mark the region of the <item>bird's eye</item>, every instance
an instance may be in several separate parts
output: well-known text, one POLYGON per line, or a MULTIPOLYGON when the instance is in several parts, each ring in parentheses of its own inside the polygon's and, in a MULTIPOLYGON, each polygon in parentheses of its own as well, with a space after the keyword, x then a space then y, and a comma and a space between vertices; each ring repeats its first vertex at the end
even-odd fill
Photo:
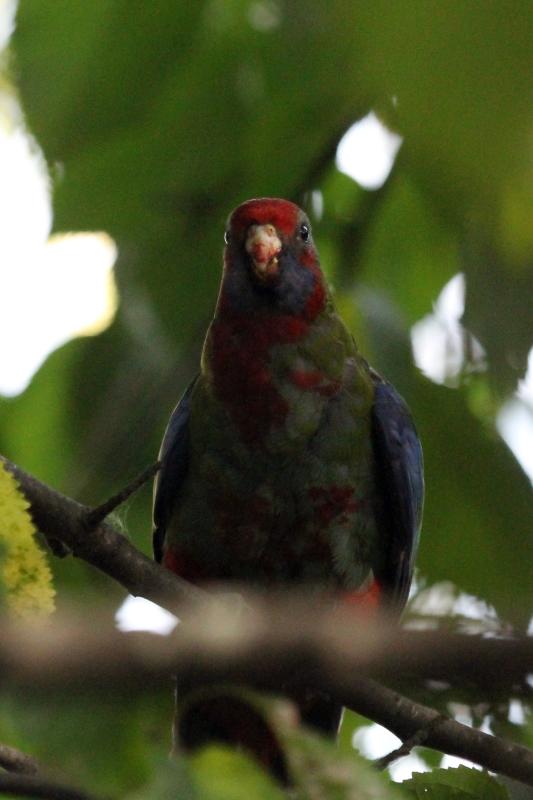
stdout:
POLYGON ((309 226, 305 224, 302 224, 299 231, 301 239, 305 242, 308 241, 310 232, 309 230, 309 226))
POLYGON ((230 233, 227 229, 224 234, 224 241, 226 245, 229 245, 231 238, 230 233))

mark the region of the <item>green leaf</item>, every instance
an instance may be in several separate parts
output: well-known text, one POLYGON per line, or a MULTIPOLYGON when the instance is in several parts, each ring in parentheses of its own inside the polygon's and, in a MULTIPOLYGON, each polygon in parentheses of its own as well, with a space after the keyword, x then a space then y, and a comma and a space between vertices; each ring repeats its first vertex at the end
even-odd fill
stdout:
POLYGON ((505 788, 487 773, 471 768, 462 766, 452 769, 438 769, 428 773, 414 773, 412 778, 402 783, 402 788, 408 790, 411 796, 425 800, 480 800, 509 800, 509 796, 505 788))
POLYGON ((383 203, 368 227, 359 260, 358 276, 367 287, 389 293, 407 323, 411 325, 429 311, 445 283, 459 270, 459 251, 456 232, 441 216, 431 197, 412 181, 403 170, 392 178, 391 186, 385 187, 383 203))
POLYGON ((140 789, 126 795, 124 800, 160 800, 168 798, 179 798, 179 800, 195 800, 198 796, 197 792, 190 775, 190 771, 184 759, 168 756, 164 759, 160 756, 153 759, 151 777, 140 789))
POLYGON ((343 714, 342 723, 339 735, 338 745, 341 751, 347 754, 353 754, 354 749, 353 744, 353 739, 354 735, 359 728, 369 725, 368 719, 354 712, 349 709, 345 709, 343 714))
MULTIPOLYGON (((397 800, 401 795, 385 774, 378 772, 349 746, 340 747, 330 740, 295 724, 295 712, 288 701, 258 697, 255 700, 257 712, 261 709, 273 733, 282 742, 284 755, 288 761, 288 772, 293 784, 290 788, 291 795, 302 800, 306 798, 325 797, 335 800, 350 800, 355 795, 360 800, 397 800)), ((201 797, 210 800, 251 797, 277 798, 285 795, 277 784, 253 761, 241 751, 230 750, 226 747, 208 746, 187 759, 190 766, 194 784, 197 788, 201 797)))
POLYGON ((299 792, 296 797, 313 799, 318 797, 330 800, 351 800, 355 797, 359 800, 399 800, 402 795, 398 786, 391 781, 385 773, 379 772, 352 748, 340 747, 330 740, 319 736, 307 730, 287 727, 282 733, 287 746, 286 750, 291 770, 299 792))
POLYGON ((476 335, 487 352, 490 380, 501 394, 515 390, 519 378, 523 377, 526 369, 528 353, 533 344, 533 338, 529 298, 533 296, 533 266, 530 255, 515 259, 512 254, 490 242, 479 242, 479 236, 471 232, 467 244, 468 252, 465 259, 466 284, 465 325, 476 335))
POLYGON ((281 800, 287 795, 254 761, 243 754, 223 747, 210 746, 188 759, 193 784, 202 800, 248 800, 253 797, 259 800, 281 800))
POLYGON ((137 693, 133 702, 130 694, 115 692, 69 694, 61 691, 29 691, 0 695, 0 733, 5 741, 35 756, 50 772, 62 777, 67 784, 69 775, 80 785, 90 787, 96 794, 121 796, 152 780, 160 762, 166 758, 170 748, 170 730, 172 699, 169 688, 156 694, 147 688, 146 694, 137 693))
POLYGON ((395 384, 410 406, 423 446, 425 467, 426 495, 418 564, 422 573, 431 583, 450 579, 460 589, 483 599, 495 607, 504 619, 526 628, 533 608, 533 585, 529 577, 532 540, 531 517, 531 484, 492 424, 480 420, 471 410, 470 397, 475 384, 456 390, 434 384, 421 376, 413 365, 407 333, 395 306, 376 294, 362 288, 349 299, 364 317, 368 336, 365 353, 375 368, 395 384), (512 586, 520 587, 520 592, 510 591, 512 586))
POLYGON ((363 68, 362 83, 387 98, 396 97, 395 121, 404 135, 410 164, 433 190, 448 201, 447 206, 458 215, 468 210, 462 203, 470 196, 480 197, 493 208, 501 202, 501 185, 512 182, 532 165, 526 154, 531 118, 533 89, 530 78, 533 67, 532 39, 533 25, 528 0, 479 5, 459 2, 443 5, 436 0, 421 3, 412 0, 398 5, 380 0, 357 7, 357 29, 363 68))
POLYGON ((419 563, 420 569, 431 581, 450 579, 460 588, 493 604, 505 619, 526 626, 533 607, 533 587, 527 576, 531 539, 531 490, 529 482, 507 447, 494 431, 487 428, 471 414, 465 393, 435 386, 420 380, 417 390, 410 398, 412 408, 423 442, 425 457, 427 496, 419 563), (509 589, 520 586, 519 596, 509 589))

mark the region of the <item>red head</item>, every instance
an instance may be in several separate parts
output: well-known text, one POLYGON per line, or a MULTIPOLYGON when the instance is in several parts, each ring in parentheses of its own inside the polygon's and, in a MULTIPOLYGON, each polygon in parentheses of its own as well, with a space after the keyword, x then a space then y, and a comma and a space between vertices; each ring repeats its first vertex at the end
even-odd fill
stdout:
POLYGON ((224 256, 225 267, 218 312, 226 311, 252 313, 259 311, 300 316, 310 321, 324 308, 326 288, 312 239, 309 221, 304 212, 292 202, 275 198, 261 198, 247 201, 234 210, 229 218, 225 236, 226 246, 224 256))
POLYGON ((295 204, 287 200, 276 198, 250 199, 236 208, 229 217, 227 230, 238 236, 242 235, 251 224, 265 224, 270 223, 287 236, 292 236, 300 221, 309 223, 303 211, 295 204))

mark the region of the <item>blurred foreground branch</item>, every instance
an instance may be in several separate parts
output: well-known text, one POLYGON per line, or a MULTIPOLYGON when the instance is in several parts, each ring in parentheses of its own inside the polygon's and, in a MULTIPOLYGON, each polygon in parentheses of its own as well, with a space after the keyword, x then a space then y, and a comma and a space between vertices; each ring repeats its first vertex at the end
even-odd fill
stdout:
POLYGON ((141 554, 120 534, 105 522, 90 529, 91 510, 54 491, 4 459, 29 500, 34 521, 44 535, 61 540, 77 555, 120 582, 132 594, 143 596, 177 610, 185 621, 171 636, 117 632, 107 616, 99 623, 79 618, 58 624, 29 626, 0 623, 0 679, 18 687, 45 688, 70 686, 82 690, 114 686, 117 692, 133 686, 143 690, 174 675, 208 684, 224 682, 240 683, 276 692, 298 677, 298 684, 328 692, 336 701, 386 726, 404 741, 424 730, 424 746, 474 761, 488 769, 533 785, 533 751, 462 725, 365 677, 458 680, 487 688, 520 684, 533 669, 533 638, 507 639, 486 638, 439 632, 402 631, 381 617, 370 620, 307 597, 246 597, 246 603, 235 603, 235 594, 210 595, 182 581, 141 554))
POLYGON ((34 757, 15 748, 4 744, 0 744, 0 768, 7 773, 0 772, 0 794, 8 793, 13 796, 20 796, 32 798, 43 798, 47 800, 98 800, 94 796, 59 782, 48 777, 43 770, 42 766, 34 757))
POLYGON ((486 768, 533 785, 533 751, 460 724, 365 677, 364 673, 384 676, 401 675, 419 677, 442 672, 441 659, 464 675, 480 670, 487 679, 492 670, 519 672, 517 666, 531 668, 533 661, 533 639, 510 641, 456 635, 448 637, 432 632, 403 632, 384 625, 368 625, 330 610, 316 610, 293 599, 255 603, 238 612, 233 603, 221 596, 216 607, 198 608, 168 637, 145 633, 119 633, 108 617, 87 619, 81 617, 51 624, 22 626, 8 621, 0 624, 0 678, 5 684, 29 690, 74 688, 78 691, 100 691, 102 685, 117 692, 144 691, 167 683, 172 675, 204 684, 236 683, 274 692, 295 682, 330 693, 335 700, 390 729, 404 740, 425 729, 424 745, 477 763, 486 768), (484 674, 484 664, 490 665, 484 674))
POLYGON ((40 770, 40 766, 37 760, 33 757, 11 746, 0 744, 0 767, 5 770, 11 772, 27 774, 35 774, 40 770))
POLYGON ((90 795, 80 790, 74 789, 43 777, 39 775, 17 774, 6 773, 0 775, 0 794, 8 794, 12 796, 33 798, 34 799, 39 798, 43 800, 98 800, 92 795, 90 795))

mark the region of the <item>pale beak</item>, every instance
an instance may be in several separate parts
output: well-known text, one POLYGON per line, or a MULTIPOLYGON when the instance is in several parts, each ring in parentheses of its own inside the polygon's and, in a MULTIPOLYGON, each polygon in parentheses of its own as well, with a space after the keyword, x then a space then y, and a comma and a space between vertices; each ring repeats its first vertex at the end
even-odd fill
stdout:
POLYGON ((271 224, 255 225, 249 227, 246 238, 245 247, 246 251, 251 257, 254 273, 259 282, 263 283, 267 283, 276 278, 279 271, 279 264, 278 257, 281 251, 282 245, 275 227, 271 224))

